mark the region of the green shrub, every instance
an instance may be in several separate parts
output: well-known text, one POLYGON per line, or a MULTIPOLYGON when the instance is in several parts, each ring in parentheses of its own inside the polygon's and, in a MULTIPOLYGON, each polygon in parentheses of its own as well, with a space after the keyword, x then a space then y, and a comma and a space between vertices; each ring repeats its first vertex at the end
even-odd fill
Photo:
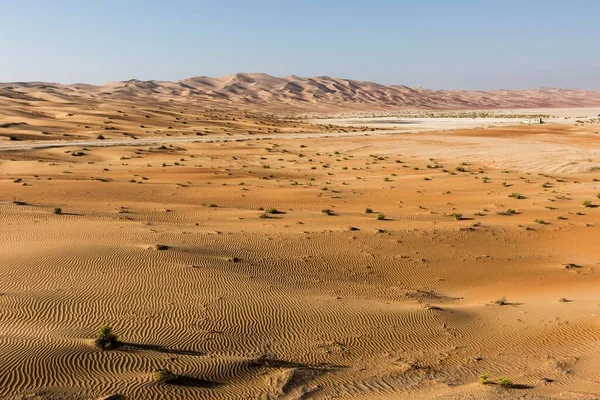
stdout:
POLYGON ((513 387, 513 383, 510 379, 506 377, 503 377, 499 379, 498 382, 502 387, 509 388, 513 387))
POLYGON ((117 347, 119 343, 116 335, 112 333, 112 328, 107 325, 102 325, 99 329, 95 337, 95 346, 103 350, 109 350, 113 349, 117 347))
POLYGON ((373 211, 371 208, 366 208, 365 212, 366 214, 370 214, 374 212, 373 211))
POLYGON ((482 374, 481 374, 478 379, 480 384, 485 385, 487 385, 493 383, 491 379, 490 380, 490 375, 486 373, 482 374))
POLYGON ((459 220, 463 220, 463 217, 461 213, 454 213, 450 215, 455 218, 455 219, 461 221, 459 220))
POLYGON ((62 214, 62 208, 58 207, 55 207, 53 210, 54 214, 58 214, 56 215, 62 214))
POLYGON ((386 216, 382 213, 379 213, 377 216, 377 220, 386 220, 386 216))
POLYGON ((154 373, 154 380, 159 383, 173 383, 177 381, 180 377, 176 374, 169 370, 165 368, 158 368, 154 373))

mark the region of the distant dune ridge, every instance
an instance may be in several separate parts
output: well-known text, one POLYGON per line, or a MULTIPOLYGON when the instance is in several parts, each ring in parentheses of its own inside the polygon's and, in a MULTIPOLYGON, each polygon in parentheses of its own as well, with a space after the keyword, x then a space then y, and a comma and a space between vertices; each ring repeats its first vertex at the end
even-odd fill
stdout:
POLYGON ((80 97, 135 99, 141 97, 154 96, 157 100, 190 101, 207 100, 259 109, 271 108, 278 111, 303 112, 331 112, 346 110, 364 111, 402 109, 481 109, 504 108, 573 107, 595 106, 600 104, 600 91, 548 88, 519 90, 467 91, 433 90, 396 85, 384 85, 371 82, 327 77, 302 78, 297 76, 275 77, 262 73, 239 73, 218 78, 196 77, 175 81, 142 81, 134 79, 128 81, 108 83, 98 86, 83 84, 66 85, 38 82, 0 83, 0 96, 27 101, 73 101, 80 97))

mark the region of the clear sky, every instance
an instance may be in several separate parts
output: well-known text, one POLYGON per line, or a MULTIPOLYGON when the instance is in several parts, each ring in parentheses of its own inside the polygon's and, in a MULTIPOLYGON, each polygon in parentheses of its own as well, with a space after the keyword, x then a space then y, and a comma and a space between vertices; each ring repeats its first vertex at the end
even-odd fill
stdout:
POLYGON ((273 75, 330 76, 438 89, 512 89, 544 86, 595 89, 600 89, 600 0, 394 0, 288 0, 195 0, 0 0, 0 82, 34 81, 102 83, 133 78, 141 79, 174 80, 200 75, 219 76, 237 72, 265 72, 273 75))

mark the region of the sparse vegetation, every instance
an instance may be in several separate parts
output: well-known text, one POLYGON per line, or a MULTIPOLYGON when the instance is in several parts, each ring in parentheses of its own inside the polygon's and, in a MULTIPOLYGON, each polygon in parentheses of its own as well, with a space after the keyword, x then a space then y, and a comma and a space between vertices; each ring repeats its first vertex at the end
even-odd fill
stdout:
POLYGON ((53 213, 58 215, 62 214, 63 211, 62 208, 58 207, 56 207, 53 209, 53 213))
POLYGON ((483 385, 487 385, 492 383, 494 382, 490 380, 490 375, 486 373, 482 374, 481 374, 478 379, 479 383, 483 385))
POLYGON ((500 379, 499 377, 498 384, 501 386, 505 388, 511 388, 513 387, 513 383, 512 380, 506 377, 501 377, 500 379))
POLYGON ((379 213, 377 216, 377 220, 386 220, 386 216, 382 213, 379 213))
POLYGON ((111 350, 116 348, 119 344, 117 336, 112 332, 112 328, 108 325, 102 325, 96 334, 95 339, 95 344, 99 349, 104 350, 111 350))
POLYGON ((173 383, 180 379, 179 375, 178 375, 174 373, 168 369, 164 368, 160 368, 155 371, 153 376, 156 383, 173 383))
POLYGON ((463 218, 463 217, 461 213, 454 212, 456 213, 452 213, 451 216, 455 218, 455 219, 459 221, 464 219, 463 218))
POLYGON ((506 297, 502 297, 494 301, 494 303, 498 305, 503 306, 508 304, 506 297))

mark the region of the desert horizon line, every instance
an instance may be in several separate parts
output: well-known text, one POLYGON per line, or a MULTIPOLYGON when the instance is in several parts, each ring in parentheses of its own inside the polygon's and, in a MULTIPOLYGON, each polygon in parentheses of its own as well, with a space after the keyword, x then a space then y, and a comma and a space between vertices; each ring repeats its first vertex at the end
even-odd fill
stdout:
POLYGON ((303 76, 295 74, 283 75, 274 75, 264 72, 236 72, 219 76, 198 75, 186 77, 178 79, 145 79, 133 78, 118 80, 111 80, 100 83, 89 83, 84 81, 68 82, 40 80, 32 80, 6 81, 0 80, 0 85, 21 84, 52 84, 66 86, 71 86, 82 85, 100 87, 106 86, 117 83, 131 83, 135 82, 146 83, 176 83, 198 79, 208 79, 218 81, 224 81, 228 79, 233 79, 237 77, 245 77, 256 78, 260 77, 293 81, 293 79, 307 81, 320 79, 323 80, 333 80, 369 84, 386 87, 400 87, 412 89, 420 89, 435 92, 515 92, 535 90, 565 90, 587 92, 599 92, 600 88, 590 88, 558 86, 545 85, 516 88, 505 88, 501 87, 485 89, 463 89, 459 88, 449 89, 440 89, 422 85, 413 85, 398 83, 381 83, 376 80, 364 79, 358 79, 325 75, 303 76))

